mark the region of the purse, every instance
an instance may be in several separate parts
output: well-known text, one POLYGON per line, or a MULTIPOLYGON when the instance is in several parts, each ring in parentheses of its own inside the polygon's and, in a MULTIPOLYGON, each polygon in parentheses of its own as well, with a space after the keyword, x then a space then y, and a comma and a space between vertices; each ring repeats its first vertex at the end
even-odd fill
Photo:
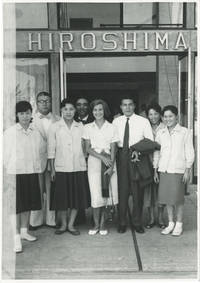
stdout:
MULTIPOLYGON (((102 161, 101 163, 101 181, 102 193, 102 197, 105 198, 109 198, 109 190, 110 180, 110 176, 108 174, 104 174, 109 167, 107 167, 102 161)), ((110 155, 104 152, 100 153, 106 157, 110 157, 110 155)))

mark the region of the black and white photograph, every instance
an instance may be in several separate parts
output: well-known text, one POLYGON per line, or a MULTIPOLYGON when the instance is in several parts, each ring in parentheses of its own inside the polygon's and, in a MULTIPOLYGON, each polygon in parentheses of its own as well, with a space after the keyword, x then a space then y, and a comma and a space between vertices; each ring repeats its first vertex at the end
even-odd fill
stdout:
POLYGON ((184 279, 199 281, 199 234, 200 225, 199 204, 199 111, 200 107, 199 90, 199 0, 122 1, 107 1, 73 0, 57 1, 3 0, 1 4, 2 16, 1 43, 2 91, 1 100, 2 120, 1 241, 1 280, 94 280, 121 280, 184 279))

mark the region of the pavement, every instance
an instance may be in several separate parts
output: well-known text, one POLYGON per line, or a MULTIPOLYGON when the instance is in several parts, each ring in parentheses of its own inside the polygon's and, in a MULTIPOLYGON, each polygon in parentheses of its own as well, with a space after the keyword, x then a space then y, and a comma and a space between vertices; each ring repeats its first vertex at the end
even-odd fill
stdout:
MULTIPOLYGON (((117 233, 117 220, 108 223, 109 233, 106 237, 98 234, 94 236, 89 236, 87 232, 90 226, 89 222, 85 225, 79 226, 81 236, 73 236, 67 232, 61 235, 54 235, 54 228, 43 227, 31 233, 38 237, 38 241, 33 243, 23 241, 23 253, 17 255, 14 259, 15 265, 12 271, 8 270, 8 263, 13 262, 13 257, 8 257, 8 253, 4 252, 3 269, 3 279, 9 279, 14 270, 14 279, 155 279, 159 278, 168 279, 197 279, 197 197, 196 186, 190 186, 189 191, 190 194, 185 198, 184 217, 184 233, 179 237, 174 237, 170 235, 165 236, 160 234, 160 228, 156 227, 145 231, 145 234, 139 234, 129 227, 126 233, 122 234, 117 233)), ((7 252, 11 246, 7 246, 7 252)), ((6 244, 6 238, 4 240, 6 244)))

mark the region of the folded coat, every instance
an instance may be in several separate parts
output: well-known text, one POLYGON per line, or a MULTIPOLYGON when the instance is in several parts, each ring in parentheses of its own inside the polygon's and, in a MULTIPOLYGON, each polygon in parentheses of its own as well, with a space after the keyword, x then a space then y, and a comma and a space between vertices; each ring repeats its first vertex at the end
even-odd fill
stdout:
POLYGON ((131 179, 134 181, 138 181, 141 187, 145 187, 152 183, 153 181, 153 169, 152 164, 148 155, 156 150, 160 150, 160 146, 158 143, 146 138, 144 138, 144 139, 135 144, 130 147, 130 160, 132 155, 133 151, 136 151, 140 153, 140 160, 135 162, 130 161, 132 162, 129 163, 131 167, 130 169, 131 179))

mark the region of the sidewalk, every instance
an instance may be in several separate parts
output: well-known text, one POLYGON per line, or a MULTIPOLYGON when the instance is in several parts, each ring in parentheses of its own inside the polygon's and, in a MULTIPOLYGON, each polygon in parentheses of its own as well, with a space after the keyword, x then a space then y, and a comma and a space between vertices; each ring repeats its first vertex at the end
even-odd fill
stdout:
POLYGON ((190 195, 186 197, 184 216, 184 234, 180 237, 164 236, 160 234, 160 229, 155 227, 149 230, 144 234, 136 234, 129 229, 125 234, 120 234, 116 232, 116 223, 110 225, 109 229, 110 233, 104 237, 99 235, 91 236, 87 235, 88 227, 84 226, 80 226, 81 236, 76 237, 66 232, 61 235, 54 235, 54 229, 44 227, 33 233, 38 236, 38 241, 34 243, 23 242, 24 252, 16 256, 16 279, 112 279, 161 278, 197 278, 197 264, 197 208, 196 187, 190 189, 190 195), (142 266, 142 271, 139 271, 138 259, 133 239, 135 234, 142 266))

